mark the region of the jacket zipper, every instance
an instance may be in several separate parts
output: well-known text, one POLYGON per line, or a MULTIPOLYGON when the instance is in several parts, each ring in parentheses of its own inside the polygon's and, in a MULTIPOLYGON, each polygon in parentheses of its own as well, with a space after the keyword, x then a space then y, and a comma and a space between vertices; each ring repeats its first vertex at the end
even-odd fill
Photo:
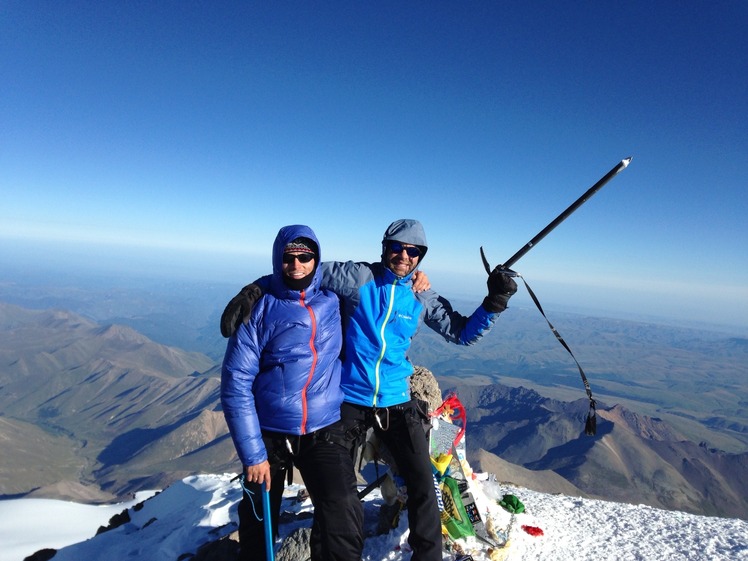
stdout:
POLYGON ((375 389, 373 399, 373 407, 377 407, 377 398, 380 386, 380 366, 385 354, 387 345, 385 335, 385 330, 393 309, 394 304, 395 290, 397 282, 397 278, 391 285, 390 293, 390 297, 386 314, 381 327, 380 331, 381 349, 380 354, 375 365, 375 389))
POLYGON ((315 345, 316 331, 316 318, 311 306, 307 305, 305 301, 305 291, 301 291, 300 304, 306 309, 309 314, 311 322, 311 334, 309 342, 309 346, 312 354, 312 364, 305 384, 302 390, 301 396, 302 406, 302 411, 301 434, 306 434, 306 428, 308 417, 307 392, 309 386, 313 378, 318 358, 315 345))

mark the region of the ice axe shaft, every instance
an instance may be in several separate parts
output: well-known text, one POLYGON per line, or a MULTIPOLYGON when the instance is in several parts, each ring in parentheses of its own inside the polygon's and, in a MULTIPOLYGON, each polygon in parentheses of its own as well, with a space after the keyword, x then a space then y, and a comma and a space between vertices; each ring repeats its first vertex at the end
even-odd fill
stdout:
MULTIPOLYGON (((550 223, 517 252, 500 266, 501 269, 508 269, 536 245, 562 222, 575 211, 621 171, 627 167, 633 158, 629 157, 620 162, 590 188, 580 197, 550 223)), ((481 246, 480 251, 484 266, 489 275, 491 272, 491 268, 481 246)))

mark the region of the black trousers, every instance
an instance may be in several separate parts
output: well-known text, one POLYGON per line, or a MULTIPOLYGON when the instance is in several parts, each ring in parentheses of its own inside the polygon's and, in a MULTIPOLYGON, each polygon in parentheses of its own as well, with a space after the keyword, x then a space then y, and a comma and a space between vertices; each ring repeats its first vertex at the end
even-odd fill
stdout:
POLYGON ((408 541, 413 551, 411 561, 442 561, 442 545, 441 524, 433 478, 427 433, 424 429, 428 416, 414 399, 404 404, 376 410, 343 402, 341 409, 341 421, 352 455, 369 428, 373 428, 378 437, 385 443, 395 460, 398 473, 404 480, 407 487, 407 507, 410 533, 408 541))
MULTIPOLYGON (((363 547, 363 507, 357 496, 357 483, 352 458, 347 448, 331 440, 329 427, 313 434, 298 436, 263 432, 263 439, 268 455, 271 471, 270 505, 273 535, 277 535, 278 522, 284 486, 288 471, 294 466, 299 470, 314 506, 314 517, 311 535, 312 561, 360 561, 363 547)), ((248 482, 238 509, 239 519, 240 561, 266 561, 266 554, 261 485, 248 482)))

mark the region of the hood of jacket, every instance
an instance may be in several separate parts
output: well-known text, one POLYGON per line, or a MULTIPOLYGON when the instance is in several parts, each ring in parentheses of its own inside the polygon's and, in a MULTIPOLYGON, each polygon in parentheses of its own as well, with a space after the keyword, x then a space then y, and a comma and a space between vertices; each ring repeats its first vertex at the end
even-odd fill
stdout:
POLYGON ((300 237, 307 238, 316 244, 316 255, 315 266, 311 283, 307 289, 307 292, 312 292, 318 290, 321 280, 321 275, 319 265, 321 258, 321 249, 319 241, 311 228, 305 225, 289 225, 281 228, 276 237, 273 246, 272 256, 273 272, 271 284, 274 294, 279 297, 288 297, 299 292, 288 287, 284 281, 282 263, 284 250, 287 244, 300 237))

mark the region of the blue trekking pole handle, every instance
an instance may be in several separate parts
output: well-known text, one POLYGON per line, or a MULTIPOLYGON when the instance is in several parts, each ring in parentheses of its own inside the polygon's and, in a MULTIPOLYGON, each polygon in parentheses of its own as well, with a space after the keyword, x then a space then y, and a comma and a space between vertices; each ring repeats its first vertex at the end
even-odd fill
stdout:
POLYGON ((275 561, 274 549, 273 547, 274 543, 273 536, 270 503, 270 498, 266 483, 262 483, 263 505, 263 518, 265 534, 266 556, 267 561, 275 561))

